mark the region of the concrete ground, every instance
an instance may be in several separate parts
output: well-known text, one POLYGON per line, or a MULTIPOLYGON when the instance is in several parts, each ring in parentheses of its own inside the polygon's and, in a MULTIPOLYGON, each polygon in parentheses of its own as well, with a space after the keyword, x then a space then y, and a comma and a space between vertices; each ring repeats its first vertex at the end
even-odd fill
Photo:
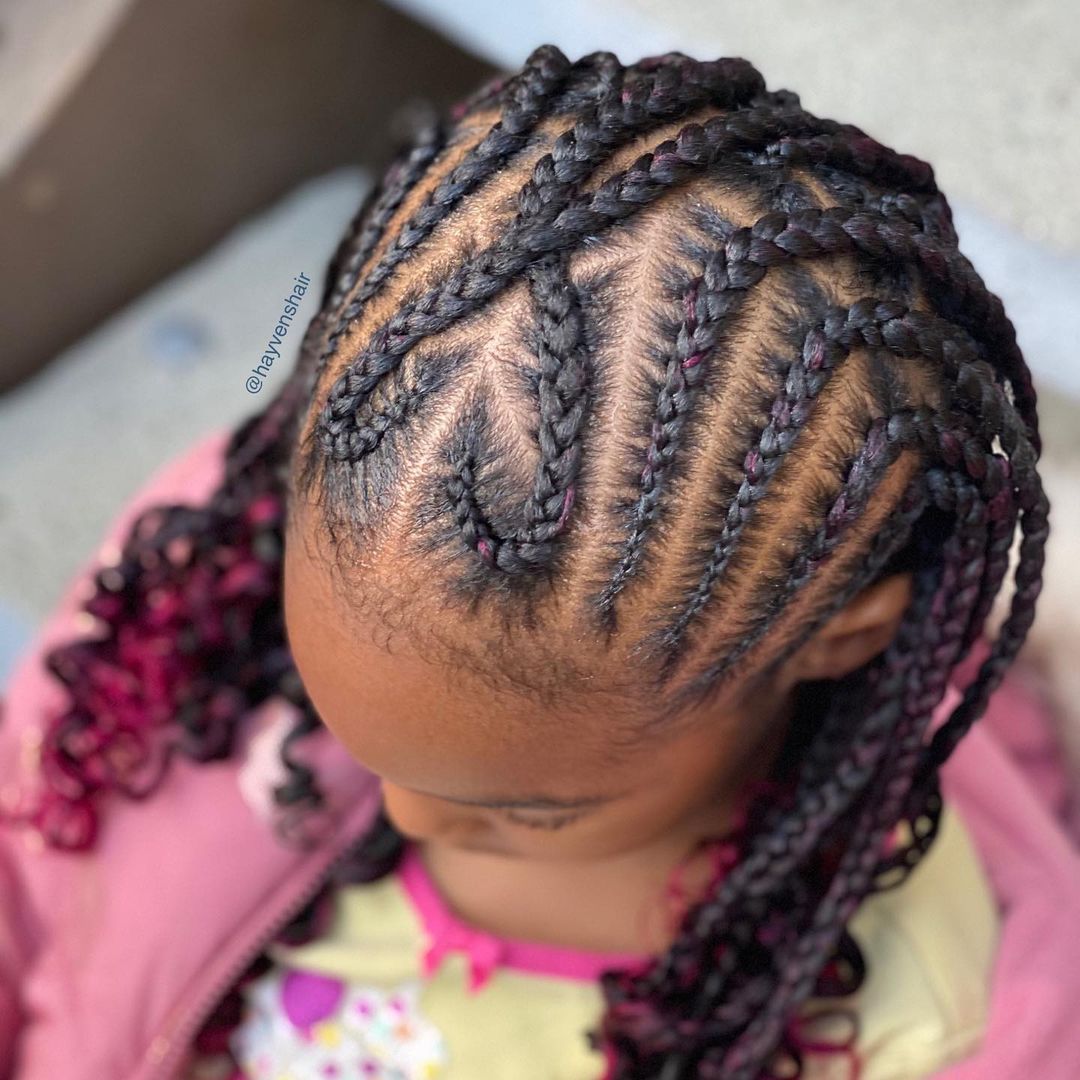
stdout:
MULTIPOLYGON (((48 612, 81 562, 92 554, 113 514, 157 466, 176 455, 205 431, 236 423, 259 407, 257 398, 245 391, 244 378, 258 361, 295 276, 302 271, 317 281, 370 181, 361 170, 343 170, 304 186, 269 212, 241 225, 215 250, 150 291, 62 355, 39 375, 0 398, 0 685, 34 624, 48 612)), ((316 310, 317 293, 308 295, 283 350, 281 374, 293 364, 305 322, 316 310)), ((273 390, 273 371, 262 393, 273 390)))

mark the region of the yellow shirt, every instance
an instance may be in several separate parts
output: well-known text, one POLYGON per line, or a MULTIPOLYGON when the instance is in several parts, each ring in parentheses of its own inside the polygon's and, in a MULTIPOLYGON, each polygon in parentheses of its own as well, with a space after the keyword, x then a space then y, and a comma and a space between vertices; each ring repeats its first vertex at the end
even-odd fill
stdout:
MULTIPOLYGON (((605 1071, 601 1053, 589 1047, 584 1033, 596 1024, 604 1005, 597 981, 494 964, 480 990, 469 991, 470 961, 463 951, 447 951, 428 975, 421 962, 431 943, 424 915, 397 873, 374 882, 340 889, 330 929, 322 938, 301 947, 274 944, 268 950, 277 965, 246 988, 247 1011, 231 1045, 246 1076, 266 1080, 306 1080, 327 1077, 384 1077, 396 1080, 597 1080, 605 1071)), ((920 1080, 976 1050, 987 1019, 992 964, 999 934, 999 919, 993 896, 965 825, 946 805, 937 838, 928 855, 901 886, 867 899, 848 925, 867 961, 867 976, 858 992, 848 997, 807 1002, 804 1013, 851 1007, 860 1020, 854 1049, 862 1064, 860 1080, 920 1080)), ((851 1065, 834 1055, 813 1053, 804 1059, 804 1080, 848 1080, 851 1065)), ((821 1019, 814 1030, 843 1036, 821 1019)))

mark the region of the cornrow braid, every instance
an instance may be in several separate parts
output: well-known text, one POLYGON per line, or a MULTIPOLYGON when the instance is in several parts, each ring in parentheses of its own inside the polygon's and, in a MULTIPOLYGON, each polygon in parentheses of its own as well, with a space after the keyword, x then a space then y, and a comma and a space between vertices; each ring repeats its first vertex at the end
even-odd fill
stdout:
MULTIPOLYGON (((41 755, 46 797, 16 814, 60 847, 91 848, 105 794, 147 798, 178 752, 201 762, 229 756, 246 712, 274 696, 294 702, 300 716, 282 751, 289 777, 276 791, 281 839, 306 845, 319 837, 319 778, 291 752, 319 723, 286 646, 280 592, 285 514, 310 494, 335 540, 382 550, 423 568, 424 593, 471 603, 443 604, 438 637, 476 643, 453 653, 500 686, 522 672, 566 702, 604 682, 642 702, 635 738, 665 730, 737 675, 764 680, 863 589, 891 573, 912 572, 912 598, 887 649, 843 678, 800 685, 783 749, 734 833, 714 840, 731 865, 685 913, 671 948, 642 967, 603 973, 604 1012, 584 1038, 606 1063, 605 1080, 763 1077, 804 1069, 803 1004, 855 992, 867 965, 847 925, 864 900, 914 874, 936 838, 942 807, 938 770, 985 708, 1029 630, 1041 584, 1049 508, 1037 468, 1040 449, 1035 389, 1005 311, 958 248, 951 210, 928 164, 882 145, 856 127, 813 116, 741 58, 703 62, 672 52, 624 66, 608 51, 574 61, 545 44, 515 73, 492 80, 442 118, 422 112, 406 149, 362 205, 337 252, 296 370, 273 401, 231 435, 222 484, 203 505, 159 507, 143 515, 85 603, 97 633, 53 651, 49 666, 69 691, 70 706, 50 721, 41 755), (929 733, 953 669, 981 638, 996 594, 1012 586, 1009 612, 953 712, 929 733), (1010 547, 1020 529, 1019 561, 1010 575, 1010 547)), ((282 936, 299 941, 317 932, 335 886, 392 873, 404 841, 385 813, 282 936)), ((209 1023, 228 1028, 235 993, 209 1023)))
MULTIPOLYGON (((735 498, 727 509, 723 529, 700 581, 680 618, 664 634, 664 643, 670 651, 677 645, 691 619, 699 614, 710 594, 712 584, 723 569, 742 524, 746 506, 760 499, 784 449, 777 441, 777 428, 791 431, 791 439, 805 421, 808 407, 843 351, 859 345, 887 348, 901 356, 925 356, 938 364, 943 372, 960 382, 969 379, 967 364, 981 364, 985 379, 990 371, 978 358, 973 341, 942 318, 866 298, 846 310, 832 309, 819 329, 810 331, 803 348, 803 368, 793 364, 788 373, 783 393, 772 403, 769 422, 744 462, 745 475, 735 498)), ((703 680, 711 685, 760 639, 760 634, 749 633, 735 649, 725 650, 723 665, 709 668, 703 680)), ((955 401, 975 417, 1001 417, 997 400, 984 401, 981 389, 976 388, 966 407, 960 394, 955 401)), ((955 456, 952 446, 947 435, 945 451, 955 456)), ((998 429, 990 426, 986 438, 988 443, 998 429)), ((972 467, 985 468, 979 458, 972 467)))
MULTIPOLYGON (((796 788, 795 795, 804 797, 801 807, 777 809, 768 825, 761 830, 758 848, 750 848, 729 874, 723 890, 710 903, 698 909, 694 930, 704 940, 721 926, 736 921, 729 903, 767 895, 773 879, 786 880, 814 849, 824 831, 845 811, 867 780, 868 767, 847 761, 823 782, 796 788)), ((863 449, 853 462, 845 486, 833 503, 819 536, 819 543, 796 560, 802 566, 823 557, 839 543, 844 524, 855 517, 898 454, 899 445, 885 441, 886 425, 879 420, 871 425, 863 449)), ((880 708, 868 718, 864 729, 880 738, 880 727, 895 723, 898 705, 892 684, 875 686, 881 694, 880 708)), ((673 972, 684 962, 683 947, 690 956, 699 949, 698 939, 689 937, 674 947, 667 961, 673 972)), ((657 965, 645 986, 654 993, 667 976, 663 965, 657 965)), ((902 681, 904 666, 913 662, 909 652, 902 654, 892 678, 902 681)), ((921 506, 921 502, 912 498, 905 507, 909 519, 921 506)), ((837 714, 826 717, 821 729, 827 733, 837 714)), ((714 982, 723 969, 721 964, 714 969, 714 982)), ((879 564, 883 559, 880 549, 876 554, 879 564)), ((808 767, 815 759, 807 757, 808 767)))
POLYGON ((725 569, 752 506, 766 494, 770 481, 809 415, 814 400, 835 367, 847 353, 844 330, 847 321, 868 317, 865 308, 856 307, 847 312, 835 311, 829 313, 820 328, 810 329, 804 342, 800 362, 792 362, 787 371, 783 389, 770 407, 768 423, 762 428, 756 444, 745 456, 743 481, 724 515, 724 523, 699 582, 680 616, 664 636, 664 646, 670 659, 676 657, 686 628, 701 612, 711 593, 713 584, 725 569))
POLYGON ((479 509, 474 494, 475 429, 470 429, 470 439, 454 464, 447 488, 463 538, 489 564, 510 572, 533 571, 547 568, 553 553, 552 542, 565 528, 574 500, 574 484, 580 465, 581 453, 578 435, 588 410, 588 368, 582 351, 582 316, 573 286, 565 279, 565 259, 555 255, 532 267, 528 275, 532 298, 538 314, 537 353, 540 363, 537 391, 539 421, 537 435, 540 452, 533 490, 524 508, 525 525, 508 537, 498 535, 479 509))
MULTIPOLYGON (((914 601, 909 616, 890 648, 896 652, 895 662, 890 664, 887 652, 884 668, 890 681, 871 680, 889 707, 890 720, 895 724, 898 715, 908 718, 926 716, 940 698, 945 680, 938 667, 918 661, 950 656, 948 641, 954 656, 971 607, 963 598, 951 625, 943 619, 944 629, 938 630, 944 596, 949 596, 968 555, 980 544, 977 531, 960 539, 959 534, 952 536, 943 569, 928 568, 917 578, 914 601), (900 687, 907 687, 911 697, 903 714, 891 705, 900 687), (937 683, 925 687, 917 678, 934 671, 937 683)), ((796 944, 796 954, 778 966, 783 973, 780 988, 774 990, 747 1030, 758 1029, 761 1046, 774 1044, 785 1019, 785 983, 796 995, 800 978, 808 991, 822 958, 835 946, 836 927, 852 914, 860 892, 843 873, 846 864, 842 861, 815 917, 816 933, 805 927, 786 938, 796 944), (847 899, 842 899, 841 889, 847 890, 847 899)), ((699 1066, 699 1075, 753 1077, 758 1073, 747 1063, 755 1059, 755 1044, 748 1040, 745 1046, 723 1054, 707 1048, 699 1066)), ((873 801, 870 809, 881 818, 874 827, 874 845, 866 847, 853 842, 843 860, 862 867, 863 885, 879 872, 880 863, 873 855, 895 817, 895 801, 881 812, 873 801)), ((878 741, 877 754, 893 755, 905 745, 910 756, 921 743, 921 728, 896 726, 888 739, 878 741)), ((712 988, 715 994, 722 985, 722 976, 735 970, 730 961, 714 968, 712 988)), ((780 867, 767 858, 758 860, 764 872, 774 871, 782 877, 791 873, 792 867, 780 867)), ((689 1050, 679 1059, 668 1059, 665 1075, 676 1075, 689 1050)), ((713 910, 713 918, 738 918, 738 914, 713 910)), ((860 836, 870 824, 854 824, 854 836, 860 836)), ((746 874, 752 863, 746 859, 735 871, 746 874)), ((936 816, 940 811, 940 800, 926 809, 936 816)), ((864 758, 870 768, 881 768, 881 762, 864 758)), ((930 827, 918 830, 921 837, 931 831, 930 827)), ((759 887, 759 894, 769 895, 759 887)))
MULTIPOLYGON (((558 251, 584 232, 594 232, 628 214, 643 198, 656 198, 662 188, 645 197, 635 182, 628 187, 609 181, 583 206, 573 206, 575 187, 596 168, 598 154, 680 110, 706 103, 717 105, 738 104, 764 89, 759 76, 744 62, 733 61, 736 78, 719 84, 726 90, 726 101, 719 88, 688 82, 680 94, 659 72, 624 91, 617 81, 586 118, 555 143, 551 154, 543 157, 518 196, 519 214, 507 233, 492 248, 477 254, 440 284, 400 311, 372 337, 376 348, 365 351, 349 371, 339 377, 330 394, 318 427, 324 448, 330 449, 336 439, 347 436, 347 420, 378 382, 423 335, 435 333, 467 314, 476 304, 490 299, 531 261, 530 255, 558 251), (558 229, 558 221, 565 216, 569 227, 558 229)), ((673 171, 664 166, 685 159, 686 172, 705 163, 693 125, 683 130, 687 143, 660 154, 655 169, 652 154, 639 160, 647 185, 653 172, 659 185, 674 183, 683 170, 673 171)), ((364 304, 358 299, 348 306, 326 345, 329 351, 364 304)), ((640 179, 627 173, 624 185, 640 179)), ((711 152, 718 154, 725 144, 721 141, 711 152)), ((379 273, 379 285, 387 279, 379 273)))
POLYGON ((515 153, 522 148, 537 122, 542 118, 546 105, 564 82, 571 68, 564 55, 557 50, 544 49, 533 54, 525 68, 506 88, 507 104, 501 117, 468 156, 426 194, 421 205, 397 233, 376 265, 370 270, 356 296, 356 302, 362 304, 374 297, 412 248, 423 242, 456 205, 498 170, 515 153))
POLYGON ((731 249, 727 246, 707 259, 700 274, 689 283, 683 295, 684 314, 682 324, 666 354, 664 376, 657 393, 656 408, 640 479, 640 495, 632 511, 632 520, 621 558, 613 576, 596 601, 597 613, 609 622, 613 619, 614 600, 643 559, 645 539, 657 520, 660 500, 668 474, 672 467, 688 413, 693 406, 694 394, 704 375, 703 366, 715 348, 727 320, 731 319, 741 298, 741 291, 749 289, 761 279, 765 269, 732 256, 731 249))
MULTIPOLYGON (((806 769, 816 777, 805 786, 808 815, 832 817, 845 807, 843 803, 835 803, 830 807, 831 792, 854 791, 866 781, 866 769, 856 770, 853 765, 859 758, 858 745, 852 747, 850 734, 840 750, 850 756, 848 760, 839 763, 826 757, 817 758, 813 747, 806 754, 806 769), (827 778, 823 784, 819 778, 823 773, 827 778)), ((804 847, 813 843, 797 815, 781 818, 777 826, 781 831, 771 842, 772 847, 787 850, 783 859, 768 853, 757 862, 749 856, 733 874, 737 887, 740 875, 752 875, 757 868, 783 875, 787 866, 799 858, 804 847)), ((899 443, 948 438, 948 433, 935 432, 931 414, 922 409, 908 416, 900 412, 890 420, 889 427, 899 443)), ((798 588, 802 574, 798 569, 816 560, 829 541, 829 524, 821 532, 796 558, 796 571, 789 580, 789 589, 793 592, 798 588)), ((818 625, 844 605, 864 583, 856 579, 837 596, 833 597, 813 621, 818 625)), ((939 471, 931 470, 927 474, 927 485, 941 500, 942 485, 939 471)), ((871 580, 883 560, 884 546, 879 539, 879 548, 868 560, 871 580)), ((930 496, 908 501, 904 517, 910 519, 914 513, 920 513, 930 496)), ((871 739, 876 735, 876 720, 870 716, 856 737, 871 739)), ((850 508, 849 488, 844 489, 826 519, 834 519, 836 507, 842 502, 846 510, 850 508)), ((830 717, 826 717, 822 727, 822 746, 835 752, 836 746, 830 747, 830 717)), ((723 908, 718 908, 708 916, 714 921, 723 919, 727 914, 723 908)), ((986 583, 996 588, 996 569, 986 583)), ((971 642, 970 631, 963 643, 966 648, 971 642)), ((892 710, 892 698, 886 701, 886 710, 892 710)), ((791 653, 790 645, 779 656, 791 653)), ((983 611, 985 606, 981 601, 977 610, 983 611)), ((888 716, 883 715, 882 720, 888 723, 888 716)))

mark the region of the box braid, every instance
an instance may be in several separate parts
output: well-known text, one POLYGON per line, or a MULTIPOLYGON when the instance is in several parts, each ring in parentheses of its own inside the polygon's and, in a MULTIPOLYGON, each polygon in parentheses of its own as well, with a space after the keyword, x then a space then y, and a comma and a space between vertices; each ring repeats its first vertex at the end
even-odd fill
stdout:
MULTIPOLYGON (((572 590, 603 648, 622 649, 654 693, 639 732, 666 725, 737 677, 765 678, 864 587, 899 568, 913 570, 914 594, 893 642, 850 676, 799 686, 799 707, 771 781, 749 804, 735 862, 684 918, 671 949, 640 970, 604 973, 605 1011, 588 1041, 603 1053, 609 1077, 720 1077, 744 1080, 799 1074, 807 1047, 800 1009, 811 996, 842 997, 859 986, 866 964, 845 925, 868 895, 900 884, 932 846, 942 806, 937 771, 986 706, 1030 628, 1040 587, 1049 508, 1036 467, 1040 451, 1035 389, 1005 311, 958 248, 951 212, 928 164, 880 145, 857 128, 809 115, 790 90, 770 91, 746 60, 697 61, 675 52, 625 67, 604 51, 571 63, 554 46, 540 46, 516 75, 493 80, 452 110, 450 128, 431 115, 357 216, 337 253, 296 371, 265 411, 242 425, 228 443, 223 483, 204 507, 158 507, 139 518, 116 564, 102 568, 86 609, 105 634, 53 651, 49 665, 70 691, 73 706, 49 726, 41 754, 48 798, 24 814, 52 843, 80 850, 92 845, 101 793, 149 794, 177 749, 201 761, 227 756, 245 711, 275 694, 297 703, 302 716, 283 751, 291 778, 276 794, 289 830, 318 815, 318 779, 288 755, 292 744, 319 725, 285 647, 278 586, 288 477, 350 523, 344 539, 358 547, 377 540, 392 486, 423 462, 432 475, 413 487, 417 550, 438 561, 450 590, 520 614, 522 601, 572 590), (527 370, 508 362, 504 394, 456 393, 434 448, 422 453, 430 416, 467 380, 477 348, 511 303, 532 358, 527 370), (1021 534, 1009 613, 954 712, 929 731, 952 670, 975 644, 1006 575, 1017 526, 1021 534), (644 327, 622 422, 634 435, 607 433, 600 420, 626 324, 644 327), (650 295, 618 286, 623 265, 593 273, 587 259, 624 246, 661 267, 650 295), (529 455, 496 453, 510 426, 500 402, 523 391, 534 411, 529 455)), ((333 884, 375 879, 394 868, 402 842, 383 813, 369 835, 287 932, 315 933, 333 884)))

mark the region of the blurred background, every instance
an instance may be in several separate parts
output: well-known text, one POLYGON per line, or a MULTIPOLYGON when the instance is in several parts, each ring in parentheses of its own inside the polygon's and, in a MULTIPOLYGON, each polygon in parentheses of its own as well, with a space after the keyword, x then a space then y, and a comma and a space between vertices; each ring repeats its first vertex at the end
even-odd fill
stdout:
MULTIPOLYGON (((0 692, 12 662, 123 503, 154 469, 211 429, 236 423, 260 405, 244 388, 298 273, 321 282, 326 262, 368 186, 389 160, 407 115, 423 99, 445 108, 500 69, 515 68, 541 42, 555 42, 571 59, 604 47, 625 62, 676 48, 700 59, 743 55, 762 72, 770 89, 793 88, 811 112, 856 124, 883 143, 930 161, 954 210, 963 251, 1006 305, 1039 388, 1045 440, 1043 473, 1053 506, 1047 582, 1028 650, 1056 696, 1075 710, 1080 684, 1071 655, 1080 643, 1080 515, 1074 498, 1080 465, 1080 37, 1080 8, 1070 0, 877 0, 759 0, 723 3, 694 0, 202 0, 0 0, 0 636, 0 692)), ((309 291, 275 375, 288 369, 319 297, 309 291)))

